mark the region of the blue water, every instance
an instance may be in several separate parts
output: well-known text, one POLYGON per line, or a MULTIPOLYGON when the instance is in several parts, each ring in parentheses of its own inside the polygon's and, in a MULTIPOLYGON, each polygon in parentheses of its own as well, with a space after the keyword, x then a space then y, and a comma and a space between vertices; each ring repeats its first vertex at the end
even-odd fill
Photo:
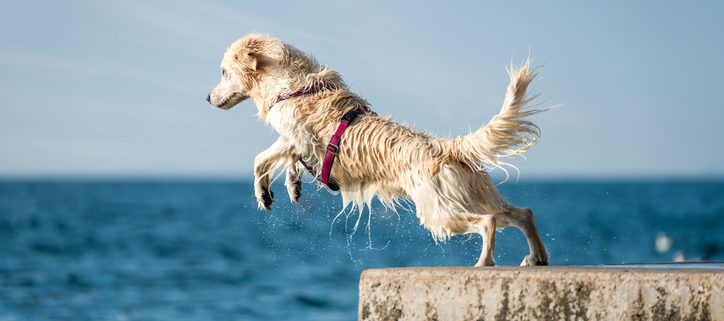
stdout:
MULTIPOLYGON (((305 184, 301 205, 291 205, 281 184, 273 185, 277 197, 271 212, 257 211, 250 182, 143 182, 57 181, 0 181, 0 320, 356 320, 358 280, 361 270, 379 267, 473 265, 480 251, 480 237, 456 237, 444 244, 435 244, 412 213, 402 210, 397 214, 374 204, 369 233, 365 214, 356 233, 352 233, 357 216, 332 220, 341 209, 340 198, 305 184)), ((550 252, 550 264, 590 265, 672 260, 674 251, 681 251, 690 259, 724 260, 724 182, 554 182, 506 183, 499 188, 514 204, 533 208, 542 238, 550 252), (670 250, 659 254, 653 246, 658 233, 666 233, 674 240, 670 250)), ((510 228, 498 232, 495 256, 498 265, 518 265, 528 250, 520 232, 510 228)))

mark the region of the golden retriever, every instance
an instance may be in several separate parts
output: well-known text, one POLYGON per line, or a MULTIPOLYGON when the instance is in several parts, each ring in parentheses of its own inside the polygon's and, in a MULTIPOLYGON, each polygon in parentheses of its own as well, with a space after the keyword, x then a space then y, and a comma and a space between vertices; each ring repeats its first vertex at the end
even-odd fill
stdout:
MULTIPOLYGON (((540 111, 525 106, 534 98, 526 96, 526 90, 536 74, 527 61, 521 68, 509 70, 510 80, 501 111, 486 125, 474 132, 454 139, 443 139, 419 132, 371 112, 355 118, 343 134, 331 171, 331 177, 339 188, 345 209, 349 204, 361 210, 376 196, 384 206, 393 209, 400 200, 412 200, 416 206, 416 215, 437 241, 459 234, 478 233, 483 237, 482 251, 476 266, 490 266, 494 264, 493 255, 496 228, 514 226, 524 232, 531 253, 522 260, 522 266, 547 265, 548 254, 540 238, 530 209, 513 207, 498 191, 484 168, 485 164, 500 167, 506 165, 500 158, 520 154, 537 142, 540 135, 539 127, 525 118, 540 111)), ((254 186, 259 208, 269 210, 273 199, 270 189, 274 173, 278 168, 287 168, 286 185, 291 200, 296 202, 300 196, 303 162, 315 173, 320 173, 328 149, 327 143, 340 125, 341 116, 352 110, 368 110, 369 103, 350 90, 338 73, 317 62, 312 56, 270 36, 251 33, 233 43, 226 51, 221 62, 222 81, 208 94, 207 100, 216 107, 228 109, 250 97, 256 103, 259 118, 279 132, 278 140, 254 159, 254 186)))

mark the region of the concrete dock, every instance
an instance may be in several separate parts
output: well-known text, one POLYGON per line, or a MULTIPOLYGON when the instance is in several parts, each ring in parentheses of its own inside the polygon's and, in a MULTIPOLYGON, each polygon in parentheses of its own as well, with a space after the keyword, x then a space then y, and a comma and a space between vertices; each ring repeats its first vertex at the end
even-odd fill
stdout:
POLYGON ((470 267, 408 268, 370 269, 362 273, 359 288, 359 320, 565 320, 711 320, 724 321, 724 263, 719 262, 678 264, 674 263, 601 266, 503 267, 476 268, 470 267))

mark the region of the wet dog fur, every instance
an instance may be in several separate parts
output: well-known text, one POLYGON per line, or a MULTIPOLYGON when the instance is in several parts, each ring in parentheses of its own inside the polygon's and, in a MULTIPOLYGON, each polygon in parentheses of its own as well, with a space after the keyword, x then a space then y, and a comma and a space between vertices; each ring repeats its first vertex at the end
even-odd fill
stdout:
MULTIPOLYGON (((361 210, 376 196, 383 205, 393 209, 400 200, 414 201, 417 216, 436 240, 445 240, 450 236, 471 233, 481 234, 484 246, 476 266, 490 266, 494 264, 493 255, 496 228, 513 226, 521 230, 527 239, 530 252, 522 261, 522 266, 547 265, 548 255, 536 229, 532 210, 511 205, 498 191, 485 169, 485 165, 500 167, 507 165, 501 158, 520 154, 537 142, 540 135, 539 127, 526 118, 541 111, 527 107, 532 98, 525 94, 536 74, 527 60, 521 67, 509 69, 510 82, 501 111, 477 131, 452 139, 436 138, 399 124, 386 117, 368 114, 355 119, 344 134, 331 174, 339 186, 345 208, 350 205, 361 210)), ((259 118, 279 133, 278 140, 256 157, 254 163, 254 189, 259 208, 270 211, 273 198, 270 188, 276 169, 286 169, 286 186, 291 200, 297 202, 301 194, 301 177, 304 170, 297 160, 301 158, 320 174, 327 143, 337 127, 341 116, 350 110, 368 107, 368 102, 350 90, 338 73, 320 64, 311 56, 275 38, 259 34, 249 34, 233 43, 226 51, 221 62, 222 79, 206 98, 212 105, 226 110, 250 97, 256 105, 259 118), (321 85, 329 89, 284 100, 272 105, 278 98, 321 85)))

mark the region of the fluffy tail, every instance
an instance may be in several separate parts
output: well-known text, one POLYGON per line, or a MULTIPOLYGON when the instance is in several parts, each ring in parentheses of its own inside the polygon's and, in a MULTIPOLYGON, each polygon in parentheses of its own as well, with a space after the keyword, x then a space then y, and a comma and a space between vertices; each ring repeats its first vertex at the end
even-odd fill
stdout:
POLYGON ((452 155, 464 162, 477 166, 481 162, 500 168, 507 174, 506 166, 513 168, 517 171, 515 166, 501 161, 500 158, 518 155, 524 152, 538 141, 540 137, 540 128, 525 117, 544 111, 525 107, 538 96, 526 97, 527 88, 537 74, 535 68, 531 69, 529 58, 522 67, 516 69, 512 67, 508 70, 510 81, 501 111, 491 119, 489 123, 471 134, 449 141, 452 155))

